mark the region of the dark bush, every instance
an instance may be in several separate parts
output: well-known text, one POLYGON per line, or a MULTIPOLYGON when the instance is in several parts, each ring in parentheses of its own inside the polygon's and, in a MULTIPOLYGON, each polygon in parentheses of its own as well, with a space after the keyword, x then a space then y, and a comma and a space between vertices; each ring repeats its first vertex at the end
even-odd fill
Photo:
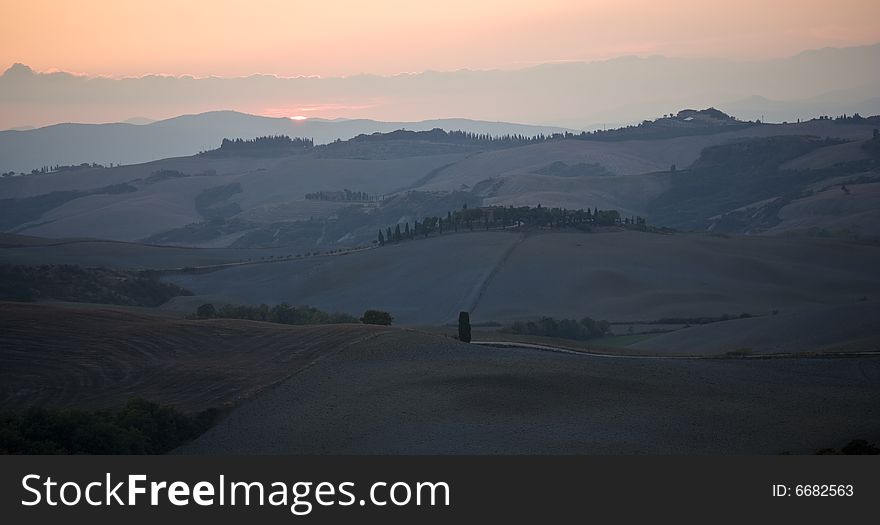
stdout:
POLYGON ((536 321, 516 321, 509 327, 500 330, 506 332, 524 335, 533 335, 578 340, 587 340, 602 337, 610 333, 610 324, 606 321, 597 321, 587 316, 579 321, 568 319, 557 320, 550 317, 543 317, 536 321))
POLYGON ((367 310, 365 312, 360 320, 363 324, 386 325, 392 325, 393 317, 388 312, 376 310, 367 310))
POLYGON ((93 411, 31 408, 21 412, 0 412, 0 454, 163 454, 197 437, 208 429, 219 418, 220 410, 210 409, 194 415, 184 414, 169 406, 164 406, 141 399, 133 399, 117 411, 93 411))
POLYGON ((52 299, 63 301, 124 305, 135 306, 158 306, 177 296, 192 295, 190 291, 173 284, 160 282, 152 273, 102 268, 86 268, 73 265, 47 265, 31 266, 0 264, 0 300, 27 301, 52 299))
POLYGON ((286 302, 272 307, 262 304, 258 306, 242 305, 224 305, 218 308, 211 304, 202 304, 190 318, 203 319, 215 318, 224 319, 238 319, 259 321, 293 325, 337 324, 342 323, 357 323, 358 319, 351 315, 343 313, 328 313, 307 305, 295 307, 290 306, 286 302))

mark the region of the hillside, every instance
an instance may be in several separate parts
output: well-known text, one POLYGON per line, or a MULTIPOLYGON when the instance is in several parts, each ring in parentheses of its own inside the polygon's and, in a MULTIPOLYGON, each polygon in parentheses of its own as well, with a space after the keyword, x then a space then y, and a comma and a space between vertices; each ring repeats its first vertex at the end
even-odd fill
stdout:
POLYGON ((246 403, 197 440, 177 451, 183 454, 735 454, 811 453, 829 443, 845 443, 854 436, 880 437, 880 420, 875 408, 880 400, 880 362, 879 358, 679 360, 598 358, 521 349, 479 347, 419 333, 389 332, 330 357, 246 403))
POLYGON ((533 350, 466 345, 445 337, 409 330, 358 325, 296 327, 245 321, 186 321, 129 310, 0 303, 0 410, 20 410, 28 406, 92 409, 121 407, 131 396, 140 396, 193 413, 209 408, 233 407, 233 411, 199 439, 177 453, 217 454, 344 453, 763 453, 807 453, 857 437, 873 439, 880 435, 880 420, 870 414, 879 401, 880 359, 873 357, 848 358, 675 360, 602 358, 533 350))
POLYGON ((192 115, 187 115, 144 124, 121 123, 101 124, 61 124, 22 131, 0 131, 0 172, 14 171, 27 173, 45 165, 93 163, 136 164, 165 158, 191 155, 217 147, 224 138, 252 138, 264 135, 287 135, 314 139, 317 144, 324 144, 338 139, 346 140, 364 133, 389 132, 403 128, 419 131, 437 128, 501 135, 506 133, 531 135, 561 132, 566 128, 462 119, 439 119, 414 122, 386 122, 364 119, 331 121, 320 119, 297 121, 286 118, 272 118, 229 111, 216 111, 192 115))
POLYGON ((92 409, 121 407, 130 397, 141 397, 192 413, 237 403, 309 366, 316 361, 353 343, 374 337, 386 329, 364 325, 292 326, 248 321, 222 320, 189 321, 111 308, 71 308, 54 305, 0 303, 0 410, 19 410, 30 405, 92 409))
POLYGON ((282 248, 275 250, 177 247, 92 239, 53 239, 7 234, 0 234, 0 260, 4 263, 26 265, 53 264, 71 264, 89 267, 103 267, 123 269, 156 269, 194 267, 223 264, 237 264, 242 262, 289 255, 289 249, 282 248))
POLYGON ((58 238, 87 237, 133 242, 211 248, 284 248, 291 254, 364 245, 374 240, 378 229, 469 206, 500 205, 616 209, 625 216, 645 216, 652 224, 692 230, 737 233, 811 232, 814 228, 849 232, 870 239, 877 234, 864 220, 876 202, 871 191, 852 190, 853 198, 829 212, 813 213, 809 199, 843 184, 864 185, 879 180, 873 125, 864 119, 824 119, 788 125, 759 125, 731 120, 725 116, 700 124, 688 124, 690 116, 665 117, 640 126, 598 133, 532 140, 518 135, 502 140, 475 135, 404 131, 364 136, 324 146, 291 148, 219 149, 206 154, 120 167, 80 167, 47 174, 0 178, 0 227, 10 233, 58 238), (741 156, 751 159, 746 163, 728 162, 741 156), (359 195, 357 199, 328 196, 359 195), (678 128, 675 122, 697 128, 678 128))
MULTIPOLYGON (((837 343, 864 336, 864 329, 856 320, 871 320, 876 313, 868 301, 880 298, 880 282, 876 270, 880 262, 878 246, 829 239, 716 236, 692 234, 665 235, 624 231, 596 233, 534 232, 525 236, 516 232, 473 232, 416 240, 353 254, 238 267, 196 275, 172 275, 165 278, 196 293, 193 304, 206 295, 217 301, 260 303, 290 302, 312 304, 322 309, 358 312, 370 307, 391 311, 398 323, 414 325, 436 325, 453 321, 461 309, 471 311, 473 323, 502 322, 544 316, 579 319, 584 316, 618 322, 651 321, 670 317, 738 316, 743 313, 762 317, 764 323, 788 322, 784 316, 807 308, 822 311, 848 305, 855 324, 841 323, 837 343)), ((805 352, 816 347, 811 338, 827 329, 812 318, 797 324, 800 331, 792 342, 805 352)), ((721 353, 742 348, 708 341, 705 348, 721 353)), ((773 336, 769 328, 766 343, 757 350, 772 350, 785 331, 773 336)), ((675 344, 664 349, 675 352, 675 344)))

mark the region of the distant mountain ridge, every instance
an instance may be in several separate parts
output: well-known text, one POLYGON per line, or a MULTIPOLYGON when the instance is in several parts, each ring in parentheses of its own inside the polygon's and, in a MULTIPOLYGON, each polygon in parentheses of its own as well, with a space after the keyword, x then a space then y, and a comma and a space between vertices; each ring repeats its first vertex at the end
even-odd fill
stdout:
POLYGON ((338 139, 347 140, 358 135, 399 130, 426 131, 437 128, 449 131, 464 131, 481 134, 496 135, 512 134, 529 136, 574 131, 567 128, 463 119, 439 119, 416 122, 385 122, 365 119, 341 120, 272 118, 230 111, 216 111, 198 114, 181 116, 145 124, 121 123, 99 124, 60 124, 24 131, 0 131, 0 171, 28 172, 41 166, 68 165, 97 162, 103 164, 130 164, 188 155, 217 148, 224 138, 251 138, 267 135, 283 135, 313 139, 316 144, 325 144, 338 139))
POLYGON ((457 115, 485 121, 523 122, 580 129, 602 129, 635 123, 679 108, 715 106, 743 120, 753 120, 765 113, 768 120, 794 122, 820 116, 819 110, 833 116, 844 113, 876 114, 879 110, 870 102, 880 94, 880 44, 853 47, 817 49, 786 57, 760 60, 736 60, 705 57, 623 56, 606 60, 543 64, 517 69, 430 71, 383 76, 367 74, 338 77, 282 77, 264 74, 241 77, 204 77, 153 75, 120 78, 80 75, 62 72, 39 72, 19 63, 0 74, 0 128, 63 122, 118 122, 137 114, 150 117, 199 113, 220 109, 285 117, 294 115, 337 116, 399 122, 417 122, 443 115, 457 115), (738 104, 755 96, 775 103, 738 104))

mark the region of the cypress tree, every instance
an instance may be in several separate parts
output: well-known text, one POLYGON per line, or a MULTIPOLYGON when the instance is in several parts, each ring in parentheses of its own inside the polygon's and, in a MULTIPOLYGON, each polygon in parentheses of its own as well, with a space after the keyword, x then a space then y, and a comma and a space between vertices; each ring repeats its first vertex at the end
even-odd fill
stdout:
POLYGON ((469 313, 465 311, 461 311, 459 315, 458 332, 460 341, 467 343, 471 343, 471 327, 469 317, 469 313))

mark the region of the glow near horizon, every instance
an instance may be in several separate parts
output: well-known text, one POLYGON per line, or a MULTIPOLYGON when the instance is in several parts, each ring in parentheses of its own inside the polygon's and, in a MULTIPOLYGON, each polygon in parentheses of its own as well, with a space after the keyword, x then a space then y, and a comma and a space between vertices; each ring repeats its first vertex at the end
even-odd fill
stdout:
POLYGON ((483 69, 513 69, 541 63, 604 59, 624 55, 698 56, 743 59, 757 59, 790 55, 806 49, 830 46, 841 47, 880 42, 880 4, 874 0, 842 0, 835 2, 804 0, 713 2, 690 0, 549 0, 539 4, 521 0, 451 0, 432 4, 402 0, 304 2, 300 1, 264 0, 245 3, 227 0, 154 0, 150 2, 111 0, 3 2, 0 11, 0 68, 19 61, 39 71, 65 71, 93 76, 140 76, 150 74, 209 76, 244 76, 261 73, 282 76, 345 76, 366 73, 385 75, 432 70, 483 69))

